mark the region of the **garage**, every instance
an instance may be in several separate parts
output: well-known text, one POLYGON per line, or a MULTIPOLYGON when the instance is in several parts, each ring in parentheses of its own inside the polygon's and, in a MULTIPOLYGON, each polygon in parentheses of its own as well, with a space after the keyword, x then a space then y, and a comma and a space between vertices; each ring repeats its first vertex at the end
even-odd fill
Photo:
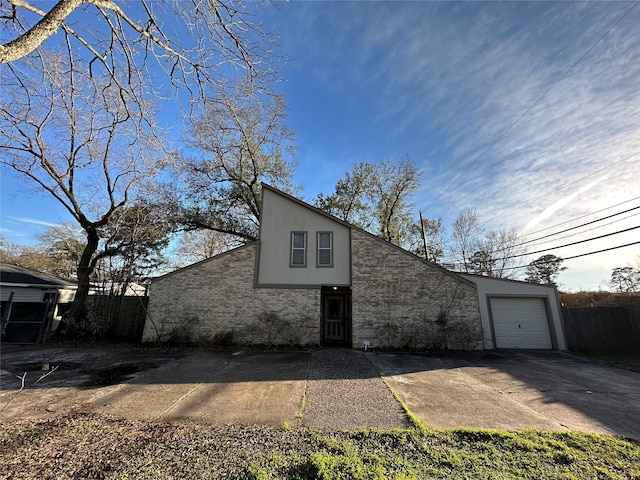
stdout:
POLYGON ((566 350, 566 344, 562 325, 558 293, 555 287, 513 280, 488 277, 470 274, 459 274, 475 284, 478 292, 478 302, 482 324, 484 345, 485 349, 506 348, 537 349, 549 349, 566 350))
POLYGON ((496 348, 552 349, 552 345, 546 306, 544 298, 523 298, 513 297, 511 298, 489 298, 490 308, 496 348))

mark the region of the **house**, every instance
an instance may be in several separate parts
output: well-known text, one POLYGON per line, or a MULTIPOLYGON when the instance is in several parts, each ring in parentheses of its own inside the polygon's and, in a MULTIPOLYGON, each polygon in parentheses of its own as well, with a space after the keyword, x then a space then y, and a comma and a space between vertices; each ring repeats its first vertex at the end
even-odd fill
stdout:
POLYGON ((60 320, 62 315, 69 307, 73 301, 77 287, 77 282, 46 273, 7 263, 0 263, 0 298, 2 306, 2 341, 35 342, 42 338, 44 328, 55 327, 60 320))
POLYGON ((486 349, 503 348, 552 349, 567 350, 563 327, 558 292, 554 286, 534 284, 520 281, 488 277, 462 273, 461 276, 473 282, 477 287, 482 324, 484 344, 486 349))
POLYGON ((149 341, 188 337, 193 340, 224 341, 258 345, 330 345, 352 347, 478 350, 493 347, 487 345, 477 287, 473 280, 447 270, 268 185, 263 185, 259 240, 152 280, 143 341, 149 341))

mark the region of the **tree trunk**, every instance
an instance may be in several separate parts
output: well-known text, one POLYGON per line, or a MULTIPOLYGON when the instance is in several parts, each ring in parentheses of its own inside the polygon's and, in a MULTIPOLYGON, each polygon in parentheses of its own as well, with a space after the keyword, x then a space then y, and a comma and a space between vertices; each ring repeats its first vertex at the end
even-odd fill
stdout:
POLYGON ((66 335, 70 336, 87 336, 90 332, 90 327, 87 321, 87 305, 90 288, 90 277, 94 269, 91 260, 98 248, 99 242, 99 237, 95 228, 91 227, 86 229, 87 233, 87 243, 83 251, 77 270, 78 288, 76 292, 74 300, 65 318, 67 325, 66 335))

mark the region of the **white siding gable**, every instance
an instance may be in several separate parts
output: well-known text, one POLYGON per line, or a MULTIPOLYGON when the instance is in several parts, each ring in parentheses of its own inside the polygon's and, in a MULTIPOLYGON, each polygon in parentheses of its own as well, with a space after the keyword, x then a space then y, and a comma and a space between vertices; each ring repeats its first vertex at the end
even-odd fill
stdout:
POLYGON ((257 282, 259 286, 279 285, 300 286, 338 285, 343 286, 350 285, 350 229, 343 224, 277 192, 265 187, 263 191, 260 237, 260 245, 257 275, 257 282), (306 233, 306 266, 291 266, 291 250, 292 236, 293 232, 306 233), (332 232, 332 266, 319 266, 317 257, 318 253, 317 239, 320 232, 332 232))

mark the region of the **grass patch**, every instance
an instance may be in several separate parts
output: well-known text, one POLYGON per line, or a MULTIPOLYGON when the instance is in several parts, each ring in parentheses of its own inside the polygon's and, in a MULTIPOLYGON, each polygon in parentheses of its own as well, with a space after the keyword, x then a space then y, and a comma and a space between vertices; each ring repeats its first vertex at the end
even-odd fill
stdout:
POLYGON ((409 409, 408 405, 404 402, 387 381, 384 377, 380 377, 389 390, 405 412, 409 420, 413 426, 419 430, 424 431, 428 429, 415 414, 409 409))
POLYGON ((640 373, 640 355, 624 354, 579 354, 580 356, 598 362, 605 363, 620 368, 640 373))
POLYGON ((24 479, 57 478, 143 479, 154 478, 304 479, 455 479, 459 478, 508 479, 640 479, 640 443, 617 437, 571 432, 513 431, 470 429, 427 430, 418 428, 389 430, 333 431, 316 431, 312 429, 230 425, 214 426, 193 424, 171 425, 158 422, 128 421, 97 414, 75 413, 45 421, 4 423, 0 432, 0 478, 20 478, 24 479))

